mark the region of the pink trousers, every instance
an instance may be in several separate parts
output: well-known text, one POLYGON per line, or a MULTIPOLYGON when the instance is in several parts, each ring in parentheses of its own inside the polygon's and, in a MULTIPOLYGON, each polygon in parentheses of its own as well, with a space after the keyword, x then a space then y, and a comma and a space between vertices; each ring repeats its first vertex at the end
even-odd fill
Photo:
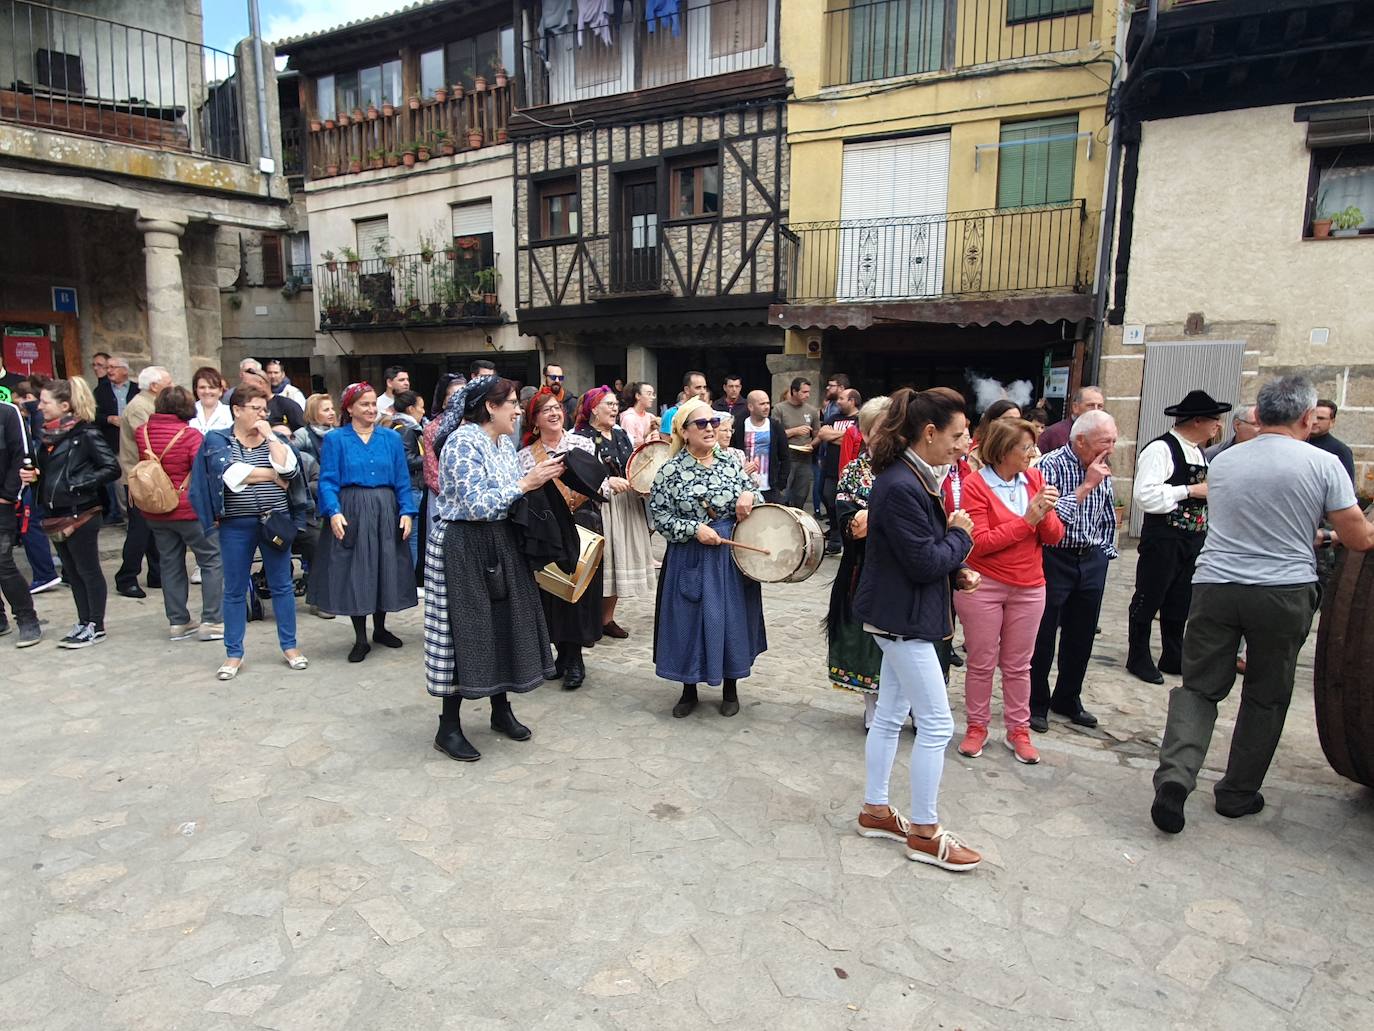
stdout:
POLYGON ((984 576, 974 593, 955 592, 954 603, 963 628, 966 651, 965 695, 968 724, 987 726, 990 721, 990 708, 995 668, 1001 668, 1004 724, 1008 730, 1029 725, 1030 665, 1045 602, 1045 587, 1014 587, 984 576))

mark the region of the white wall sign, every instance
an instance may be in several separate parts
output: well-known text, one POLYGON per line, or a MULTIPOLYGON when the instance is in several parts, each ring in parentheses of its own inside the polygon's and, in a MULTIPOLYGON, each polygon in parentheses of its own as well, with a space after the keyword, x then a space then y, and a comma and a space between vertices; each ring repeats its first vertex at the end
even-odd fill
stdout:
POLYGON ((1129 346, 1143 346, 1145 342, 1145 327, 1142 325, 1127 325, 1123 327, 1123 344, 1129 346))

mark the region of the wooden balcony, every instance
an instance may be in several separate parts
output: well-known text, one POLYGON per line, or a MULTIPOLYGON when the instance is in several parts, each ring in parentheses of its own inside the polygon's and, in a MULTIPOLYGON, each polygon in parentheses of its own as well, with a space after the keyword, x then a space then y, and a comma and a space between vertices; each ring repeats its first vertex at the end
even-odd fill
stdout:
POLYGON ((483 89, 421 100, 414 98, 402 104, 340 112, 336 118, 309 123, 306 179, 321 180, 344 174, 389 167, 411 167, 432 158, 506 142, 512 91, 508 82, 483 89))

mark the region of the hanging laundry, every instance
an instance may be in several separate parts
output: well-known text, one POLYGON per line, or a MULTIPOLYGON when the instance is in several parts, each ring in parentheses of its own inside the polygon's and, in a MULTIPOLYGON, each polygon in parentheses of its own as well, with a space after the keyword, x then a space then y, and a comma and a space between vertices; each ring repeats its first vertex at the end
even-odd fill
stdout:
POLYGON ((611 24, 612 18, 612 10, 615 5, 614 0, 577 0, 577 16, 578 46, 582 45, 582 30, 587 28, 608 47, 612 44, 611 24))
POLYGON ((543 6, 537 32, 541 36, 558 33, 569 29, 574 25, 573 9, 575 0, 546 0, 543 6))
POLYGON ((654 33, 659 24, 665 22, 669 23, 672 35, 676 38, 680 35, 681 28, 680 15, 680 0, 646 0, 646 7, 645 16, 649 33, 654 33))

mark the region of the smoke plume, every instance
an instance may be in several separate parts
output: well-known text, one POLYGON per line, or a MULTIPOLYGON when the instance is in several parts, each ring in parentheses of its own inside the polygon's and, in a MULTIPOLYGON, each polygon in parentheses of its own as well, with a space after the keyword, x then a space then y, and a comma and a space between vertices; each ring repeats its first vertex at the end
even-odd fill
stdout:
POLYGON ((978 413, 982 413, 997 400, 1006 399, 1015 403, 1024 411, 1030 407, 1033 397, 1033 387, 1029 380, 1017 380, 1007 385, 994 378, 981 376, 969 369, 966 374, 975 394, 975 405, 978 413))

